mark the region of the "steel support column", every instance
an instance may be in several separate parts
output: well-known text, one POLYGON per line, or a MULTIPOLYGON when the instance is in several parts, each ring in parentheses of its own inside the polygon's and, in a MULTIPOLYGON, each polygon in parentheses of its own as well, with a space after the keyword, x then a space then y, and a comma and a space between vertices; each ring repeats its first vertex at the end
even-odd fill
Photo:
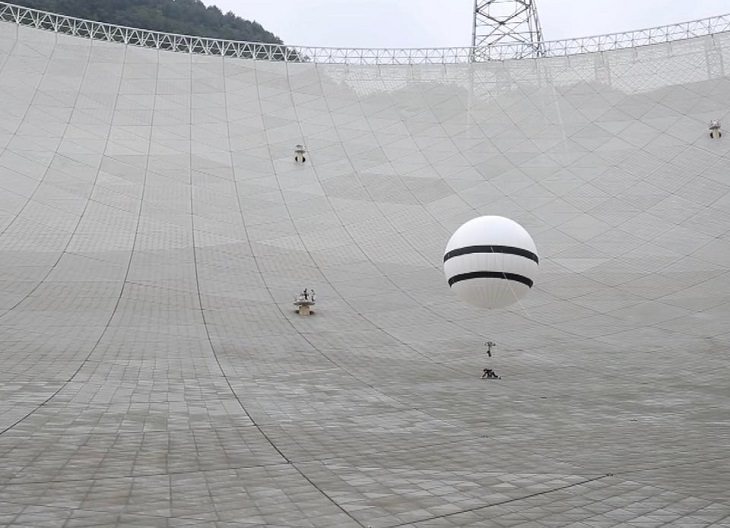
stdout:
POLYGON ((494 46, 509 45, 516 45, 522 47, 525 51, 525 57, 531 56, 535 57, 543 55, 542 43, 543 39, 535 0, 475 0, 472 40, 474 48, 473 61, 484 60, 498 58, 490 51, 494 46))

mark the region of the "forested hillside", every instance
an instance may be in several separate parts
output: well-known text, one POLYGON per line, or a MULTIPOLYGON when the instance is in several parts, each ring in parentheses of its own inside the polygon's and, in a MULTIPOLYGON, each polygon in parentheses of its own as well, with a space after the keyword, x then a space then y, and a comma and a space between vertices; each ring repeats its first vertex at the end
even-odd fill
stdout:
POLYGON ((206 7, 200 0, 10 0, 15 4, 76 17, 114 24, 167 32, 236 40, 276 43, 282 43, 280 39, 263 28, 260 24, 238 17, 232 13, 225 14, 215 6, 206 7))

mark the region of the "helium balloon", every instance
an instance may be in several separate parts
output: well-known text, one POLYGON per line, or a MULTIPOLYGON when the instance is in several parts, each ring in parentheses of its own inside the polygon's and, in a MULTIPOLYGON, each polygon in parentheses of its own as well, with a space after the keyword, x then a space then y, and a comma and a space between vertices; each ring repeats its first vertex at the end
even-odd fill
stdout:
POLYGON ((472 220, 461 226, 451 237, 446 248, 444 258, 444 271, 450 287, 461 300, 478 307, 491 309, 507 307, 524 297, 533 286, 539 263, 536 246, 530 235, 522 226, 510 219, 498 216, 483 216, 472 220))

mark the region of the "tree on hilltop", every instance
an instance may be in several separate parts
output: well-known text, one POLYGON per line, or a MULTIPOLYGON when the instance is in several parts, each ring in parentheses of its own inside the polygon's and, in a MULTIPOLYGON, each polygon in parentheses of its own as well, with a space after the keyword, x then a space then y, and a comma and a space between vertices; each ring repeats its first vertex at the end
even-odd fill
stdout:
POLYGON ((230 12, 224 14, 217 6, 206 7, 201 0, 13 0, 13 3, 35 9, 101 22, 150 30, 223 39, 282 44, 279 38, 262 27, 259 23, 241 18, 230 12))

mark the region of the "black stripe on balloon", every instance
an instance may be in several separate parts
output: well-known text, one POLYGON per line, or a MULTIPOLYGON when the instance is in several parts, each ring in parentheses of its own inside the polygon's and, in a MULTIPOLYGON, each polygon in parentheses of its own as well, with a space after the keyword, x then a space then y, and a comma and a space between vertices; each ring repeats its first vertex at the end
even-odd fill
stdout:
POLYGON ((521 256, 529 259, 539 264, 539 257, 534 253, 528 250, 516 247, 495 245, 481 245, 479 246, 471 246, 455 249, 445 254, 444 258, 444 262, 452 258, 463 255, 472 254, 478 254, 482 253, 487 254, 497 253, 521 256))
POLYGON ((448 282, 450 287, 459 282, 480 278, 491 278, 507 280, 518 282, 532 288, 534 284, 533 280, 521 275, 512 273, 499 272, 479 271, 456 275, 450 278, 448 282))

